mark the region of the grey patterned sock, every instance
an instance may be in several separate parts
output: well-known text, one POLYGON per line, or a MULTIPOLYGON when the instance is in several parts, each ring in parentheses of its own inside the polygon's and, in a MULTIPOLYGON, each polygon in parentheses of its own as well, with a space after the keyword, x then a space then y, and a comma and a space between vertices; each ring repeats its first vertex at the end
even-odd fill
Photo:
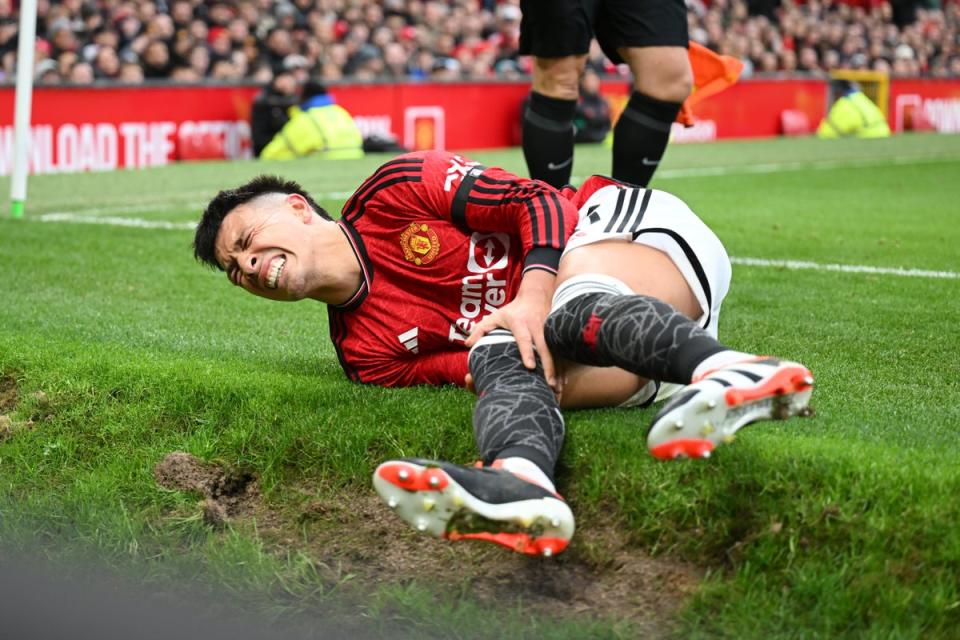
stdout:
MULTIPOLYGON (((555 394, 546 381, 539 360, 536 371, 529 370, 523 365, 516 342, 509 338, 507 342, 479 343, 470 354, 469 366, 479 398, 473 416, 475 438, 484 463, 491 464, 495 459, 516 456, 528 459, 537 464, 552 481, 554 469, 564 438, 564 423, 555 394)), ((493 338, 510 336, 505 330, 491 333, 493 338)))
POLYGON ((683 384, 690 384, 695 367, 707 357, 726 349, 698 325, 665 302, 645 295, 617 295, 606 293, 591 293, 578 297, 552 312, 546 321, 545 336, 552 352, 573 361, 594 366, 616 366, 653 380, 683 384))

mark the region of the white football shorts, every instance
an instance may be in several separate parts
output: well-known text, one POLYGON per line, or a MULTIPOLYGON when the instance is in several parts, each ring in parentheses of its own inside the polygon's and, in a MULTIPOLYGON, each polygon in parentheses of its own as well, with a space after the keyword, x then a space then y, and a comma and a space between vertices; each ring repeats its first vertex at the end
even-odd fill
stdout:
MULTIPOLYGON (((580 218, 574 233, 567 243, 564 254, 597 242, 618 239, 650 246, 667 254, 678 268, 699 301, 702 314, 695 321, 716 339, 721 305, 729 289, 732 272, 729 256, 719 238, 682 200, 666 192, 623 185, 610 185, 595 191, 579 210, 580 218)), ((554 295, 552 309, 558 308, 580 295, 597 292, 625 295, 633 293, 627 285, 612 277, 601 274, 584 274, 570 278, 560 285, 554 295)), ((633 406, 663 399, 679 389, 681 385, 651 383, 623 405, 633 406)))

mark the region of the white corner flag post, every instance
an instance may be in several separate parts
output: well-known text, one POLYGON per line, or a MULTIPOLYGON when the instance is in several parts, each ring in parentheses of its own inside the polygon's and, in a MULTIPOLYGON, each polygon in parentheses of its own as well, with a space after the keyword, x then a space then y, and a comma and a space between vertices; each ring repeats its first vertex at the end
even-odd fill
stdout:
POLYGON ((37 0, 23 0, 20 5, 19 40, 18 44, 14 133, 14 154, 11 181, 11 216, 18 219, 23 216, 27 190, 27 180, 29 149, 29 132, 31 116, 36 26, 36 8, 37 0))

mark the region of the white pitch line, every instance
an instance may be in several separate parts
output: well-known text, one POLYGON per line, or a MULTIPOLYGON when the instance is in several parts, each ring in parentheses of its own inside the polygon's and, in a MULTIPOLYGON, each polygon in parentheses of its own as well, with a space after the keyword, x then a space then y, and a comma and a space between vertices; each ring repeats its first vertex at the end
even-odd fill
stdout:
POLYGON ((736 265, 763 267, 783 268, 793 270, 804 270, 831 271, 849 273, 860 273, 909 277, 949 279, 960 279, 960 272, 925 270, 890 267, 878 267, 863 265, 849 265, 830 263, 826 264, 804 261, 782 260, 774 260, 746 257, 731 257, 731 262, 736 265))
POLYGON ((788 172, 808 170, 828 170, 850 168, 863 168, 890 165, 927 164, 948 161, 959 161, 960 157, 951 155, 938 155, 934 156, 876 159, 866 159, 847 161, 834 161, 771 163, 722 167, 707 167, 680 169, 666 169, 656 172, 655 177, 664 179, 694 177, 721 176, 741 174, 762 174, 788 172))
POLYGON ((194 230, 197 226, 195 222, 177 222, 150 220, 139 218, 126 218, 107 216, 91 216, 68 213, 49 213, 32 219, 42 222, 60 222, 84 224, 92 224, 127 227, 176 230, 194 230))
MULTIPOLYGON (((161 201, 150 198, 129 198, 134 201, 123 204, 108 204, 89 207, 80 207, 67 212, 56 208, 68 204, 65 202, 45 202, 38 206, 54 209, 43 215, 81 214, 95 216, 118 214, 126 214, 173 210, 178 209, 195 211, 199 215, 208 204, 209 200, 182 200, 184 194, 179 194, 181 200, 168 199, 161 201)), ((328 192, 314 195, 319 200, 347 200, 354 192, 328 192)))
MULTIPOLYGON (((909 277, 948 279, 960 279, 960 272, 927 270, 890 267, 877 267, 865 265, 850 265, 788 260, 775 260, 747 257, 731 257, 731 262, 737 265, 798 270, 830 271, 849 273, 860 273, 909 277)), ((197 224, 193 222, 176 222, 102 216, 87 216, 68 213, 52 213, 29 219, 41 222, 52 222, 105 225, 151 229, 184 230, 194 230, 197 224)))
MULTIPOLYGON (((748 165, 736 165, 679 169, 663 169, 657 172, 656 177, 664 179, 723 176, 743 174, 764 174, 810 170, 829 170, 841 168, 858 168, 888 165, 901 165, 933 163, 947 161, 960 161, 960 156, 952 155, 934 155, 884 159, 861 159, 844 161, 768 163, 748 165)), ((68 212, 52 211, 45 215, 81 214, 91 216, 138 213, 174 209, 189 209, 199 212, 206 206, 206 202, 198 200, 175 202, 168 200, 163 202, 146 199, 127 204, 109 205, 76 209, 68 212)), ((353 192, 345 191, 314 193, 316 200, 334 201, 345 200, 351 196, 353 192)), ((182 199, 185 195, 190 198, 204 194, 196 193, 179 194, 182 199)), ((574 182, 581 182, 585 177, 575 176, 570 179, 574 182)), ((65 203, 53 202, 45 206, 58 206, 65 203)))

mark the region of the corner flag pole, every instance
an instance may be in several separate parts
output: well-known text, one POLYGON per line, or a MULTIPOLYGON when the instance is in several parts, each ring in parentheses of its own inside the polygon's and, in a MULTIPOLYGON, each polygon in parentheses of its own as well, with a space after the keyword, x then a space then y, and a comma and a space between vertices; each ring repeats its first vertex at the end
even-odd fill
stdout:
POLYGON ((36 34, 36 0, 23 0, 20 5, 19 40, 18 44, 14 132, 14 152, 11 185, 11 216, 18 219, 23 216, 27 190, 27 176, 29 147, 29 131, 31 116, 35 44, 36 34))

